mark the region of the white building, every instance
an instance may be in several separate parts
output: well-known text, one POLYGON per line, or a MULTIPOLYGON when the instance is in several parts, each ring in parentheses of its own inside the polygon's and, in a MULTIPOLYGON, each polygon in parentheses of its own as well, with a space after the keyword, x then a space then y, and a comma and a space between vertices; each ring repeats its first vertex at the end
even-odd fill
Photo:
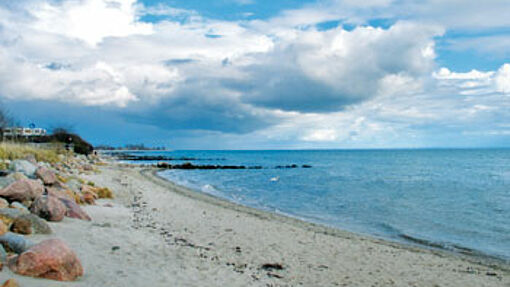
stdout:
POLYGON ((46 129, 40 128, 34 128, 14 127, 8 127, 3 130, 3 136, 6 137, 26 137, 41 136, 45 136, 47 133, 46 129))

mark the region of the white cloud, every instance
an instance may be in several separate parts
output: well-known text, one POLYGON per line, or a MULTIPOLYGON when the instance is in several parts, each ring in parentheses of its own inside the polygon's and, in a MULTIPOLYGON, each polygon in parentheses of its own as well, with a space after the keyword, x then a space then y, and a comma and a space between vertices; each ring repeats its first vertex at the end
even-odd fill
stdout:
POLYGON ((100 0, 72 0, 70 1, 64 1, 58 4, 50 4, 45 1, 31 8, 30 12, 38 19, 32 24, 35 29, 70 37, 80 39, 93 46, 97 44, 107 37, 123 37, 135 34, 152 34, 152 27, 150 24, 137 22, 135 10, 135 6, 136 0, 118 0, 114 1, 100 0))
POLYGON ((498 71, 496 75, 495 80, 498 92, 499 91, 505 93, 510 94, 510 64, 504 64, 498 71))
MULTIPOLYGON (((149 8, 135 4, 134 0, 111 1, 93 0, 51 2, 27 1, 22 14, 0 7, 0 95, 4 98, 23 100, 35 99, 109 108, 132 121, 172 130, 183 129, 246 133, 270 140, 362 146, 372 144, 383 146, 412 144, 423 145, 427 133, 438 134, 466 129, 465 134, 482 133, 485 128, 495 131, 506 129, 496 124, 509 121, 510 65, 506 64, 496 71, 452 72, 448 68, 436 69, 435 39, 443 34, 444 28, 433 23, 398 22, 385 29, 364 25, 348 31, 340 27, 324 31, 317 30, 312 25, 323 21, 341 19, 353 23, 365 23, 365 16, 383 9, 381 16, 392 14, 393 1, 377 0, 368 2, 342 1, 285 12, 275 19, 237 22, 217 21, 203 18, 195 12, 163 6, 149 8), (152 25, 137 20, 144 13, 169 16, 167 20, 152 25), (342 11, 331 9, 332 5, 349 8, 342 11)), ((413 10, 422 6, 416 2, 413 10)))
POLYGON ((350 104, 357 103, 375 96, 386 77, 393 75, 411 78, 419 82, 421 77, 428 76, 434 67, 434 53, 429 51, 433 46, 432 37, 442 34, 442 29, 435 26, 425 26, 402 22, 387 29, 368 27, 359 27, 351 31, 340 28, 324 31, 312 29, 302 30, 291 30, 275 40, 275 47, 271 52, 258 55, 256 64, 245 69, 250 75, 244 88, 244 99, 249 102, 261 106, 280 109, 313 112, 338 110, 350 104), (253 88, 245 88, 251 84, 253 88))

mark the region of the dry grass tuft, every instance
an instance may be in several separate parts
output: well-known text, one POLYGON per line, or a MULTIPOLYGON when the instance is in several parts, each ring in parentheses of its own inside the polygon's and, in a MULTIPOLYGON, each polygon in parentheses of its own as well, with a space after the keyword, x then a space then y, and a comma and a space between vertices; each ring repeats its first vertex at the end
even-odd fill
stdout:
POLYGON ((112 199, 114 198, 113 193, 111 190, 105 187, 103 188, 96 188, 96 190, 95 191, 99 198, 103 198, 112 199))

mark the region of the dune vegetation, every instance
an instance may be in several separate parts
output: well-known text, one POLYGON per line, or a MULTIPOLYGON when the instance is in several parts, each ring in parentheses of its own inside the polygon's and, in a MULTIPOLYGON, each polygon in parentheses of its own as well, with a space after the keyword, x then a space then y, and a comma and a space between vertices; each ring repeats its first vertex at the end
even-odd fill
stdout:
POLYGON ((65 149, 60 146, 56 144, 45 147, 40 147, 30 144, 16 143, 2 142, 0 145, 0 161, 21 159, 25 158, 29 156, 34 156, 37 161, 42 162, 55 163, 60 161, 59 155, 68 153, 65 149))

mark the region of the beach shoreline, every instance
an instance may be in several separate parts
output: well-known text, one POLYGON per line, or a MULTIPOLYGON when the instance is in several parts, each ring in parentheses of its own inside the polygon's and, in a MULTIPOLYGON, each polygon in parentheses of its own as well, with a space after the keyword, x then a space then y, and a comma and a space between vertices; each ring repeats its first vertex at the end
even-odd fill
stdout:
POLYGON ((0 279, 15 278, 23 286, 270 286, 510 286, 510 267, 500 262, 437 250, 432 250, 388 241, 303 221, 298 219, 243 206, 203 193, 181 187, 157 175, 157 170, 112 162, 99 168, 101 172, 83 175, 84 179, 109 188, 115 193, 115 199, 98 199, 97 204, 82 207, 92 218, 91 222, 66 218, 60 223, 50 224, 54 231, 53 235, 32 235, 30 239, 36 242, 50 238, 61 238, 75 251, 85 270, 85 275, 74 282, 58 282, 20 276, 4 269, 0 274, 0 279))
POLYGON ((192 189, 178 184, 157 174, 163 169, 153 168, 148 168, 140 171, 140 173, 153 182, 160 185, 165 186, 172 192, 176 192, 188 197, 225 208, 240 212, 266 220, 271 220, 289 224, 315 232, 344 239, 351 239, 368 240, 377 244, 382 244, 398 248, 402 248, 418 252, 430 252, 439 256, 452 256, 475 263, 507 271, 510 271, 510 263, 504 259, 479 252, 469 253, 462 253, 438 247, 430 246, 418 243, 414 244, 410 241, 406 242, 400 242, 367 234, 362 234, 318 223, 307 221, 303 219, 289 215, 263 210, 233 202, 214 195, 198 191, 192 189))

